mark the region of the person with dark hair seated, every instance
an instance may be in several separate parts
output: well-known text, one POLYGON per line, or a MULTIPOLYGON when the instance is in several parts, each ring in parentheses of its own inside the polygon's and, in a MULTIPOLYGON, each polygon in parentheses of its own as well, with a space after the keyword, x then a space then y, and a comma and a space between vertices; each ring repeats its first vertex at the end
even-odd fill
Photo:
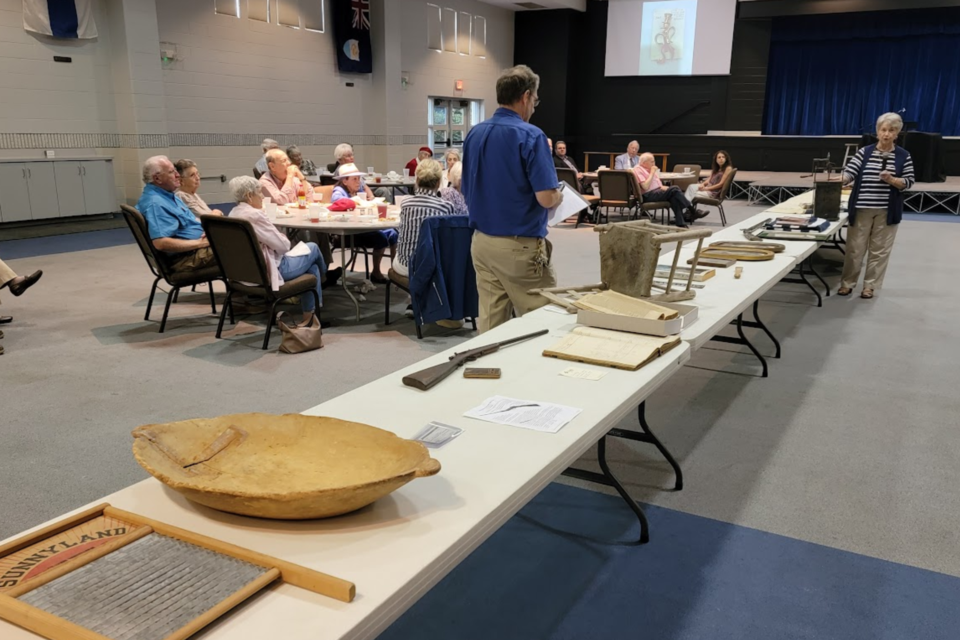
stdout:
MULTIPOLYGON (((387 278, 382 274, 380 264, 388 246, 395 249, 398 239, 398 233, 393 228, 381 231, 373 231, 355 235, 354 240, 358 245, 373 250, 373 265, 370 280, 375 283, 384 284, 388 283, 387 278)), ((338 183, 331 196, 331 203, 335 203, 344 198, 352 198, 362 192, 366 198, 366 193, 361 190, 361 173, 354 163, 348 163, 340 166, 335 177, 338 183)))
MULTIPOLYGON (((696 197, 707 198, 718 198, 721 192, 724 181, 731 172, 735 171, 730 154, 723 150, 719 150, 714 155, 712 163, 712 171, 709 177, 687 187, 685 197, 692 202, 696 197)), ((704 217, 710 212, 698 210, 695 213, 695 220, 704 217)))

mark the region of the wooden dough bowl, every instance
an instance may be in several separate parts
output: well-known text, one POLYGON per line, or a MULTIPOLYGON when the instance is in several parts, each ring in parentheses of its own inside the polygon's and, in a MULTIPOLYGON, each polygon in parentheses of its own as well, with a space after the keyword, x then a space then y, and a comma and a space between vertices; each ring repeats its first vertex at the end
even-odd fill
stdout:
POLYGON ((146 425, 135 430, 133 451, 138 463, 156 478, 193 501, 215 509, 248 516, 290 520, 324 518, 348 513, 370 504, 416 478, 435 475, 441 467, 421 443, 400 438, 393 433, 367 425, 332 418, 292 414, 278 415, 248 413, 162 424, 146 425))

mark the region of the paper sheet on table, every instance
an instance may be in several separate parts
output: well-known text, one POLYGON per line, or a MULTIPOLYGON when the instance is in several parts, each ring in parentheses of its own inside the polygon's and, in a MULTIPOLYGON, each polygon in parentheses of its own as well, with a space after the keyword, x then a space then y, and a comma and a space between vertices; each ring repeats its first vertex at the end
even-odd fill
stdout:
POLYGON ((578 213, 590 205, 577 192, 566 183, 562 183, 562 199, 560 204, 556 207, 548 210, 548 226, 555 226, 578 213))
POLYGON ((606 374, 606 372, 589 370, 580 368, 570 367, 562 371, 561 371, 559 375, 573 378, 595 381, 602 379, 606 374))
POLYGON ((299 257, 306 256, 310 254, 310 249, 305 243, 301 241, 285 254, 286 256, 293 257, 299 257))
POLYGON ((582 409, 550 403, 516 399, 502 396, 494 396, 484 401, 481 405, 466 412, 464 416, 490 422, 550 433, 556 433, 582 411, 582 409))

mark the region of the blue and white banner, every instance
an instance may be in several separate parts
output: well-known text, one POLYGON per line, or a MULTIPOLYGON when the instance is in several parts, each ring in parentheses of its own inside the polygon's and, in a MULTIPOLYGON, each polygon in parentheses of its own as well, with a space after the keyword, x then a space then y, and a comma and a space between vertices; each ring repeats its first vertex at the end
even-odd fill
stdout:
POLYGON ((98 35, 93 13, 93 0, 23 0, 23 20, 24 30, 58 38, 81 39, 95 39, 98 35))

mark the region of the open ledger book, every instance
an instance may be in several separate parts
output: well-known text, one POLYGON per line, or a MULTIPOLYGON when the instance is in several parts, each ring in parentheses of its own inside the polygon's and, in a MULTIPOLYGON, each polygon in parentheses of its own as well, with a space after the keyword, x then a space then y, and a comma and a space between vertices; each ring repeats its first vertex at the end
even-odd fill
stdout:
POLYGON ((636 370, 680 344, 681 340, 679 335, 663 337, 643 335, 590 327, 580 326, 573 330, 558 343, 542 352, 545 356, 628 370, 636 370))

